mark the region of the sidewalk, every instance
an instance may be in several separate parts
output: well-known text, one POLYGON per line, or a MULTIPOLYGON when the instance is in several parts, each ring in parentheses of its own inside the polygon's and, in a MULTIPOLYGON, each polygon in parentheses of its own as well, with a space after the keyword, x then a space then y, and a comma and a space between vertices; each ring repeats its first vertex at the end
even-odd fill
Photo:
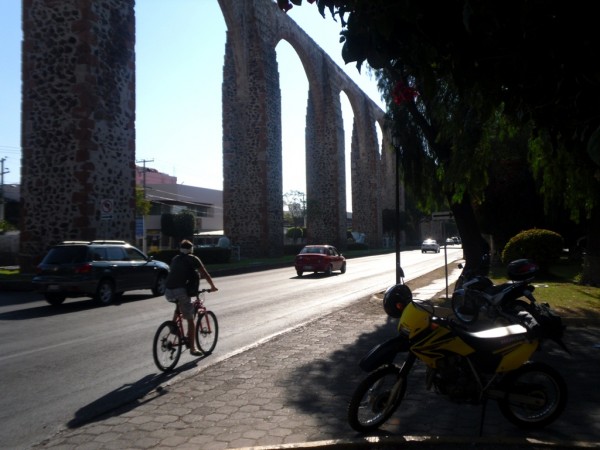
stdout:
MULTIPOLYGON (((593 324, 568 328, 566 341, 573 354, 569 356, 550 343, 547 347, 550 363, 561 372, 569 384, 570 396, 566 411, 554 424, 542 431, 524 432, 511 425, 499 412, 494 402, 487 406, 483 437, 477 437, 481 407, 455 404, 424 389, 424 367, 419 364, 412 374, 404 403, 380 431, 367 439, 351 429, 346 423, 346 405, 356 385, 365 375, 357 366, 358 361, 372 346, 395 334, 395 321, 389 320, 382 310, 380 297, 374 296, 281 335, 261 345, 200 370, 196 369, 189 354, 184 353, 176 378, 167 377, 161 386, 134 402, 125 405, 80 427, 67 429, 33 448, 38 449, 166 449, 170 448, 207 450, 245 448, 277 449, 328 448, 385 449, 400 448, 437 449, 533 449, 594 448, 600 447, 600 396, 597 377, 600 372, 600 327, 593 324)), ((413 293, 416 298, 427 298, 432 290, 445 291, 445 279, 442 283, 413 293)))

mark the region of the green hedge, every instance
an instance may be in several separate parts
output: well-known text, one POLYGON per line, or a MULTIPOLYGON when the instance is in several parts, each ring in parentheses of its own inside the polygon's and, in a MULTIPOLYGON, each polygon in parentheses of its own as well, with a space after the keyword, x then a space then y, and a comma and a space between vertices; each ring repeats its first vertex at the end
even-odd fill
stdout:
POLYGON ((563 251, 564 241, 561 235, 553 231, 542 229, 530 229, 519 233, 510 239, 502 251, 502 260, 505 265, 514 260, 523 258, 530 259, 537 263, 542 270, 547 270, 550 265, 559 259, 563 251))

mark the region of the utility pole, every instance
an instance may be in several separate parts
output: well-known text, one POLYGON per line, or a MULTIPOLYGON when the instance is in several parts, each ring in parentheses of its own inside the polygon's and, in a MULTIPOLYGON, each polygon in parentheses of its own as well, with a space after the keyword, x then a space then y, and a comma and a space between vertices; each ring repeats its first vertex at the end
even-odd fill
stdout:
MULTIPOLYGON (((155 159, 149 160, 144 159, 139 161, 136 161, 136 163, 142 163, 143 165, 143 193, 144 201, 146 198, 146 163, 153 162, 155 159)), ((146 227, 145 222, 145 213, 142 217, 142 250, 146 255, 147 251, 146 227)))
POLYGON ((4 175, 10 172, 8 169, 4 170, 4 163, 7 157, 3 157, 5 158, 0 159, 0 222, 5 220, 5 214, 4 208, 5 204, 4 197, 4 175))

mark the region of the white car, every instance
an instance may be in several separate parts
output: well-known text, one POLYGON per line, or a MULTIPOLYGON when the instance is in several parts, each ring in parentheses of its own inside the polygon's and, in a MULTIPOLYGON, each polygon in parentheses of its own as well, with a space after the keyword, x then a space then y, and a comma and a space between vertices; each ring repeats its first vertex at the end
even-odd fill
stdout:
POLYGON ((440 251, 440 246, 435 239, 427 239, 422 242, 421 249, 422 253, 428 252, 432 252, 439 253, 440 251))

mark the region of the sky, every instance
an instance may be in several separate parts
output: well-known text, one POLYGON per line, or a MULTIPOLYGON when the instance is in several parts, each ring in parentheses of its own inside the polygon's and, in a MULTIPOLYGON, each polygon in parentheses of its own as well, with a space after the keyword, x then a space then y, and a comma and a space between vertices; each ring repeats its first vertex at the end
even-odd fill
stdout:
MULTIPOLYGON (((177 177, 178 183, 212 189, 222 190, 222 147, 221 90, 226 28, 217 0, 136 0, 136 161, 146 160, 146 166, 177 177)), ((21 39, 21 0, 0 0, 2 11, 0 19, 0 159, 4 158, 4 184, 20 183, 21 39)), ((304 132, 308 82, 299 58, 287 42, 281 41, 276 48, 282 97, 283 193, 293 190, 305 192, 304 132)), ((339 38, 340 24, 327 15, 323 20, 314 4, 303 2, 302 7, 294 7, 288 13, 374 101, 383 107, 375 82, 363 67, 361 75, 353 63, 345 65, 342 59, 339 38)), ((341 98, 346 135, 346 153, 349 154, 352 113, 346 96, 342 93, 341 98)), ((350 179, 347 169, 347 185, 350 179)))

